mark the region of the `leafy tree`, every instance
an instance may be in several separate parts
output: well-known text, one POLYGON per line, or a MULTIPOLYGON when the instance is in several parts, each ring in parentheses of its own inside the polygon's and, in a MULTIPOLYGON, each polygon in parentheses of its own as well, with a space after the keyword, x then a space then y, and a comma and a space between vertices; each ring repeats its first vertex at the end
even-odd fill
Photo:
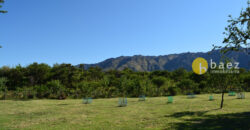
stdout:
MULTIPOLYGON (((239 17, 235 19, 230 14, 229 17, 230 19, 228 20, 229 24, 225 29, 225 32, 223 33, 225 36, 224 41, 223 39, 223 44, 222 46, 218 46, 212 45, 214 46, 213 50, 218 48, 221 49, 222 59, 220 59, 226 61, 231 60, 226 57, 226 53, 227 54, 233 51, 240 51, 242 50, 241 47, 248 47, 250 43, 248 43, 250 38, 250 9, 249 4, 250 6, 250 1, 247 2, 248 6, 246 9, 242 10, 239 17)), ((221 108, 223 108, 224 96, 224 94, 228 86, 232 86, 236 81, 235 82, 231 79, 235 79, 235 75, 231 74, 232 75, 226 74, 214 74, 216 75, 211 75, 210 82, 213 82, 213 86, 218 88, 221 90, 222 94, 221 104, 221 108)))
POLYGON ((220 75, 214 75, 207 73, 203 75, 199 76, 185 70, 181 69, 171 72, 166 71, 146 72, 137 72, 127 69, 121 71, 115 70, 103 71, 97 68, 93 68, 89 70, 83 70, 69 64, 57 64, 52 67, 45 64, 40 64, 34 63, 24 67, 19 65, 12 68, 4 66, 5 67, 0 68, 0 77, 5 77, 9 80, 5 82, 9 94, 13 93, 17 95, 16 97, 20 99, 27 99, 32 98, 35 96, 39 98, 52 98, 63 99, 67 97, 67 96, 75 98, 88 97, 100 98, 121 96, 136 97, 140 95, 157 96, 168 94, 172 95, 181 94, 185 94, 188 92, 202 93, 211 92, 225 92, 232 88, 239 86, 245 91, 249 91, 249 78, 250 72, 245 70, 240 70, 241 72, 238 77, 238 79, 234 77, 228 80, 215 77, 220 75))
MULTIPOLYGON (((2 5, 4 2, 4 0, 0 0, 0 7, 1 9, 2 7, 1 3, 2 5)), ((4 10, 0 10, 0 13, 6 13, 8 12, 4 10)), ((0 47, 1 48, 2 48, 1 44, 0 47)))
POLYGON ((165 83, 166 79, 165 77, 159 76, 160 77, 155 77, 152 79, 152 83, 156 85, 157 87, 157 96, 161 95, 160 94, 160 87, 165 83))
MULTIPOLYGON (((6 83, 7 83, 7 78, 4 78, 4 77, 0 78, 0 94, 3 93, 3 97, 1 98, 6 99, 7 91, 9 91, 7 89, 6 83)), ((1 96, 1 95, 0 96, 1 96)))
POLYGON ((140 87, 138 89, 138 94, 140 95, 144 95, 148 92, 147 91, 149 88, 150 81, 147 79, 148 78, 144 76, 142 80, 139 81, 139 85, 140 87))
POLYGON ((50 81, 46 84, 49 89, 51 96, 50 94, 50 98, 65 99, 66 97, 65 92, 65 88, 61 83, 59 80, 53 80, 51 81, 50 81))
POLYGON ((90 67, 88 71, 89 73, 89 75, 88 75, 91 80, 95 80, 95 81, 99 80, 103 78, 103 73, 101 68, 97 67, 90 67))
POLYGON ((171 78, 178 82, 179 81, 180 81, 187 78, 188 77, 188 73, 187 70, 184 69, 184 68, 181 68, 174 70, 171 75, 172 77, 171 78))
POLYGON ((249 47, 250 31, 250 1, 248 0, 248 5, 246 9, 242 10, 239 17, 237 18, 233 18, 230 14, 229 17, 230 19, 228 20, 229 24, 225 29, 225 31, 223 34, 226 36, 223 41, 224 46, 214 46, 214 49, 221 48, 222 50, 220 51, 224 54, 233 50, 235 51, 239 51, 241 47, 249 47))
POLYGON ((78 81, 78 79, 73 79, 79 77, 80 78, 79 76, 75 76, 77 69, 73 66, 70 64, 55 64, 51 70, 51 75, 53 80, 60 80, 63 85, 69 88, 73 87, 74 85, 73 83, 75 80, 78 81))
POLYGON ((27 68, 27 74, 26 74, 30 81, 30 85, 33 86, 36 84, 41 85, 41 84, 45 84, 48 80, 49 76, 49 72, 51 68, 50 67, 49 65, 42 63, 44 64, 39 64, 35 62, 36 63, 30 64, 27 68))
POLYGON ((48 98, 50 94, 50 92, 49 88, 45 85, 37 85, 35 86, 34 87, 34 88, 36 92, 36 97, 39 98, 48 98))
POLYGON ((246 91, 250 91, 250 79, 249 81, 250 77, 250 73, 249 72, 247 73, 241 73, 240 77, 241 85, 242 85, 242 89, 246 91))
POLYGON ((198 84, 193 81, 189 79, 185 79, 183 80, 178 83, 178 87, 182 89, 182 91, 189 93, 197 92, 198 84))
POLYGON ((20 65, 19 65, 17 66, 16 67, 16 68, 9 69, 8 68, 4 74, 4 76, 8 78, 8 80, 7 85, 10 90, 14 90, 18 87, 23 87, 28 85, 28 79, 25 74, 26 72, 26 68, 25 68, 20 65))
POLYGON ((109 75, 105 75, 101 82, 101 83, 103 87, 102 86, 104 97, 113 97, 111 96, 115 93, 116 89, 115 87, 111 85, 111 76, 109 75))
POLYGON ((222 74, 218 74, 214 73, 216 74, 211 74, 210 78, 209 79, 209 83, 212 88, 214 88, 218 89, 221 93, 222 94, 221 97, 222 97, 221 100, 220 108, 222 109, 223 108, 224 100, 224 95, 229 89, 234 88, 234 86, 238 85, 239 80, 238 77, 237 79, 238 75, 232 74, 226 74, 228 73, 222 74))
POLYGON ((101 82, 95 81, 90 81, 88 84, 88 91, 89 97, 95 97, 93 98, 100 97, 101 97, 102 93, 103 93, 101 88, 102 86, 101 82))
POLYGON ((121 81, 121 86, 119 91, 121 94, 121 96, 125 97, 127 94, 127 88, 129 87, 127 87, 130 83, 129 78, 128 80, 127 76, 123 75, 125 76, 122 76, 120 80, 121 80, 120 83, 121 81))
POLYGON ((81 96, 82 97, 90 97, 91 95, 91 91, 89 87, 88 82, 84 81, 82 81, 76 84, 77 88, 78 89, 81 96))
POLYGON ((179 93, 181 93, 181 89, 178 87, 174 85, 172 87, 171 85, 168 89, 169 94, 172 96, 174 96, 178 94, 179 93))
MULTIPOLYGON (((0 10, 0 13, 6 13, 8 12, 4 10, 0 10)), ((0 0, 0 4, 3 4, 5 1, 4 0, 0 0)), ((0 8, 2 8, 2 5, 0 5, 0 8)))
POLYGON ((152 74, 151 72, 149 77, 151 78, 151 79, 156 76, 160 76, 168 78, 170 78, 172 73, 168 72, 169 71, 165 71, 155 70, 157 71, 153 71, 152 74))

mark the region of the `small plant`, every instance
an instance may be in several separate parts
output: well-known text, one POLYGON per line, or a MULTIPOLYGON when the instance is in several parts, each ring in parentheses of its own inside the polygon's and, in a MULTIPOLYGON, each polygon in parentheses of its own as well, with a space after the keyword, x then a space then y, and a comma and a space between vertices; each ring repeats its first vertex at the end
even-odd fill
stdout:
POLYGON ((209 101, 213 101, 214 99, 214 98, 211 94, 209 97, 209 101))
POLYGON ((91 104, 92 102, 92 98, 90 97, 86 97, 88 98, 83 98, 83 104, 91 104))
POLYGON ((194 98, 196 97, 194 93, 190 93, 186 96, 189 96, 186 98, 191 98, 189 99, 194 98))
POLYGON ((121 98, 119 98, 118 105, 120 107, 126 107, 127 105, 127 98, 125 97, 121 98))
POLYGON ((239 93, 237 93, 237 99, 245 99, 245 93, 241 92, 239 93))
POLYGON ((227 95, 232 96, 236 96, 236 93, 233 91, 229 91, 229 94, 227 95))
POLYGON ((139 101, 145 101, 146 100, 146 96, 144 95, 140 95, 139 97, 139 101))
POLYGON ((168 96, 168 102, 166 103, 173 103, 173 96, 168 96))

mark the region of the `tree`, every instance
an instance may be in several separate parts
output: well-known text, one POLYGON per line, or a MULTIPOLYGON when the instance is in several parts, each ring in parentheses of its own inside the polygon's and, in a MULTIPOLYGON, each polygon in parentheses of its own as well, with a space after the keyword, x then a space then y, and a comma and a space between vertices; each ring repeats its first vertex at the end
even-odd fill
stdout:
MULTIPOLYGON (((4 10, 0 10, 0 13, 6 13, 8 12, 4 10)), ((4 0, 0 0, 0 4, 3 4, 4 2, 4 0)), ((0 5, 0 8, 2 8, 2 5, 0 5)), ((0 47, 1 48, 2 48, 1 44, 0 47)))
POLYGON ((160 77, 156 77, 152 79, 152 83, 156 85, 157 87, 157 96, 161 95, 160 94, 160 90, 159 92, 161 86, 165 83, 166 79, 165 77, 159 76, 160 77))
POLYGON ((183 80, 179 82, 177 86, 183 90, 181 91, 187 92, 187 94, 188 94, 192 93, 196 91, 198 87, 198 84, 193 81, 194 80, 187 79, 183 79, 183 80))
POLYGON ((225 31, 223 34, 226 36, 223 41, 223 46, 218 46, 212 45, 214 46, 213 50, 216 49, 223 49, 220 51, 224 54, 228 52, 233 50, 235 51, 239 51, 241 47, 249 47, 250 31, 250 1, 248 0, 248 7, 244 10, 242 10, 239 17, 237 18, 233 18, 230 14, 229 17, 230 19, 228 20, 229 24, 225 29, 225 31))
MULTIPOLYGON (((214 46, 213 50, 217 49, 219 48, 222 55, 221 60, 223 60, 227 62, 229 60, 231 60, 226 57, 226 54, 232 51, 241 51, 241 47, 246 47, 247 49, 250 43, 248 43, 250 38, 250 9, 249 4, 250 6, 250 1, 248 0, 247 5, 248 3, 248 5, 246 9, 241 11, 240 16, 237 18, 233 18, 230 14, 229 17, 230 19, 228 20, 229 24, 225 29, 225 32, 223 33, 225 36, 224 40, 223 41, 223 46, 218 46, 212 45, 214 46)), ((221 90, 222 94, 221 104, 221 108, 223 108, 224 96, 224 94, 228 86, 229 86, 235 83, 234 82, 232 79, 234 79, 235 75, 233 74, 214 74, 216 75, 211 75, 211 80, 210 81, 214 83, 213 87, 217 87, 221 90)))
POLYGON ((186 69, 182 68, 178 68, 180 69, 177 69, 173 71, 171 77, 172 75, 171 79, 172 78, 176 81, 180 81, 187 78, 188 77, 188 73, 186 69))
MULTIPOLYGON (((0 13, 6 13, 8 12, 4 10, 0 10, 0 13)), ((0 0, 0 4, 3 4, 4 2, 4 0, 0 0)), ((0 5, 0 8, 2 8, 2 5, 0 5)))
POLYGON ((121 96, 126 97, 128 90, 128 86, 131 84, 131 80, 127 78, 129 77, 125 75, 120 78, 121 82, 120 90, 119 91, 121 95, 121 96))
POLYGON ((142 78, 139 82, 138 94, 141 95, 145 95, 147 92, 148 87, 149 89, 149 81, 145 75, 143 78, 143 80, 142 78))
POLYGON ((226 74, 218 74, 214 73, 216 74, 211 74, 210 79, 209 77, 209 81, 210 87, 218 89, 221 93, 222 94, 221 97, 221 102, 220 106, 221 110, 223 108, 224 100, 224 95, 227 91, 229 89, 235 85, 237 85, 238 81, 239 81, 237 77, 238 77, 238 75, 228 74, 224 73, 226 74))
POLYGON ((66 98, 66 96, 64 92, 65 92, 65 88, 61 83, 59 80, 53 80, 49 82, 46 83, 48 84, 46 84, 50 91, 51 97, 51 98, 64 99, 66 98))
POLYGON ((43 64, 39 64, 35 62, 36 63, 30 64, 27 68, 27 74, 26 72, 27 77, 29 77, 31 87, 32 86, 34 86, 35 84, 42 85, 40 84, 45 84, 47 81, 49 77, 50 67, 49 65, 42 63, 43 64))
POLYGON ((7 88, 6 83, 7 83, 7 79, 2 77, 1 79, 0 77, 0 95, 2 91, 4 94, 2 95, 5 95, 1 98, 6 99, 7 92, 7 88))
POLYGON ((77 71, 77 69, 73 66, 70 64, 55 64, 51 70, 51 73, 52 79, 56 80, 60 80, 63 85, 70 88, 71 87, 73 86, 73 81, 75 80, 79 80, 77 79, 73 79, 76 78, 80 78, 80 77, 75 75, 75 71, 77 71))
POLYGON ((27 68, 20 66, 22 65, 19 65, 14 68, 6 69, 3 76, 7 78, 8 78, 8 82, 7 85, 10 91, 11 90, 16 90, 17 87, 23 87, 28 85, 28 80, 26 76, 25 77, 26 69, 27 68))

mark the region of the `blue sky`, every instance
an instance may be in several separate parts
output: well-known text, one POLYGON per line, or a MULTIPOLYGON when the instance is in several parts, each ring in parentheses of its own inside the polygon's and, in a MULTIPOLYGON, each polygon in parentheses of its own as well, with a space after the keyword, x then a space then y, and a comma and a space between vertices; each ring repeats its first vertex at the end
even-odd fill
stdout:
POLYGON ((44 63, 51 65, 55 63, 70 63, 74 65, 81 63, 96 63, 111 57, 139 55, 163 55, 175 53, 190 52, 204 52, 208 51, 212 48, 212 44, 220 44, 223 39, 222 33, 227 25, 228 15, 230 14, 235 17, 239 16, 241 9, 247 6, 247 0, 70 0, 6 0, 2 8, 10 11, 6 14, 0 14, 0 45, 4 46, 0 50, 0 66, 7 65, 12 67, 19 64, 25 66, 33 62, 44 63))

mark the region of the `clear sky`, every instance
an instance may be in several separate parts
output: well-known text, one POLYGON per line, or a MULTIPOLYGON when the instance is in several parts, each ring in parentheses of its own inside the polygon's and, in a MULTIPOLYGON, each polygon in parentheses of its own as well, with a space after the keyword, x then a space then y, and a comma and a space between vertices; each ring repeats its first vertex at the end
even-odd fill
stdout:
POLYGON ((70 63, 74 65, 82 63, 96 63, 112 57, 139 55, 163 55, 175 53, 190 52, 204 52, 208 51, 212 48, 212 44, 219 44, 223 39, 222 33, 227 25, 228 15, 230 14, 235 17, 239 16, 241 9, 247 6, 247 0, 6 0, 2 8, 10 11, 6 14, 0 14, 0 45, 4 46, 0 50, 0 66, 7 65, 12 67, 19 64, 24 66, 34 62, 52 64, 57 63, 70 63))

